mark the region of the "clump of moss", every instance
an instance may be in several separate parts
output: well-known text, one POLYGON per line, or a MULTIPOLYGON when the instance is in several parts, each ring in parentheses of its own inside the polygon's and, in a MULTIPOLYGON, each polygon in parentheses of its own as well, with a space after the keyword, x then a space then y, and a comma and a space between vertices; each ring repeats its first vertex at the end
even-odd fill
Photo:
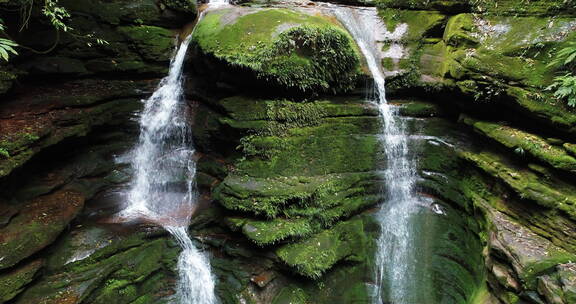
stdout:
POLYGON ((267 9, 244 15, 231 24, 224 24, 223 20, 231 17, 223 12, 208 14, 196 28, 194 37, 202 51, 224 60, 229 64, 241 66, 253 70, 258 78, 288 89, 308 93, 330 92, 334 93, 350 90, 354 87, 356 78, 359 72, 359 59, 348 34, 325 18, 303 14, 283 9, 267 9))
POLYGON ((325 230, 304 241, 285 245, 276 250, 276 254, 280 257, 280 259, 295 269, 301 275, 312 278, 317 278, 339 261, 344 260, 351 262, 361 262, 365 260, 368 240, 364 232, 364 226, 361 219, 354 219, 349 221, 341 223, 331 229, 325 230))
POLYGON ((532 156, 548 164, 557 169, 571 171, 576 171, 576 159, 569 154, 563 147, 553 145, 549 143, 543 138, 525 131, 500 124, 482 121, 478 121, 467 117, 462 120, 466 124, 473 126, 476 131, 494 140, 511 149, 515 149, 516 153, 523 155, 527 152, 532 156))

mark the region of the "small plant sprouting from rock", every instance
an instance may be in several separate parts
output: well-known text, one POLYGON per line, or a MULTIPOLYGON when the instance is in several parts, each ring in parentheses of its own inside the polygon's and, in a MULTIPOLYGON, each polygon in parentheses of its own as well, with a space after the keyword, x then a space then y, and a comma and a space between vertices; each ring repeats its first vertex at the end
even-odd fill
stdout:
POLYGON ((545 89, 553 92, 554 97, 561 100, 565 100, 568 106, 572 107, 576 107, 576 77, 575 73, 576 67, 576 42, 571 42, 565 47, 558 51, 554 58, 549 65, 551 67, 559 67, 561 72, 562 71, 566 73, 555 78, 553 84, 545 89))
POLYGON ((4 158, 9 158, 10 156, 9 152, 5 149, 4 148, 0 148, 0 156, 2 156, 4 158))
POLYGON ((564 74, 566 75, 556 77, 553 84, 548 87, 547 90, 554 90, 553 94, 557 99, 566 100, 567 105, 571 107, 576 107, 576 76, 569 74, 564 74))

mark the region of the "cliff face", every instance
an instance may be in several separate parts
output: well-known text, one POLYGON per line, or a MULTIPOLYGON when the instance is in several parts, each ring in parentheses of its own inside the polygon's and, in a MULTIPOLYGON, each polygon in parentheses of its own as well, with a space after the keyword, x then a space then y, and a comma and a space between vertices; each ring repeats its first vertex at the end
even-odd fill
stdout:
MULTIPOLYGON (((380 228, 374 217, 382 198, 382 171, 388 167, 379 136, 382 124, 375 106, 366 102, 363 93, 366 67, 355 42, 338 21, 315 8, 322 4, 269 3, 282 8, 264 8, 256 2, 208 12, 196 27, 187 65, 187 94, 194 118, 190 123, 199 154, 197 178, 202 204, 190 225, 197 245, 211 252, 212 269, 217 278, 217 293, 223 303, 370 303, 373 299, 376 242, 380 228)), ((346 1, 347 4, 375 6, 389 34, 381 41, 389 101, 398 107, 408 126, 410 146, 418 174, 417 193, 432 202, 433 209, 420 211, 414 222, 418 235, 417 265, 422 271, 417 292, 430 296, 430 303, 576 303, 575 228, 576 112, 546 91, 557 71, 550 63, 553 53, 576 39, 576 13, 572 1, 346 1)), ((174 287, 178 247, 162 230, 142 224, 124 224, 113 216, 125 199, 121 193, 132 175, 122 155, 133 146, 138 130, 132 117, 166 71, 176 38, 196 17, 196 5, 187 1, 61 0, 72 15, 70 23, 78 33, 89 33, 106 40, 107 44, 87 46, 86 41, 65 32, 58 36, 41 18, 32 18, 27 31, 8 31, 17 42, 40 51, 57 46, 46 55, 24 50, 0 71, 0 303, 169 303, 174 287)), ((17 29, 17 15, 1 13, 9 29, 17 29)), ((0 2, 4 8, 15 8, 19 1, 0 2)))
POLYGON ((481 210, 485 221, 485 262, 488 282, 492 293, 503 303, 574 303, 573 277, 574 179, 574 155, 572 148, 575 112, 561 100, 557 100, 545 88, 550 85, 558 67, 549 65, 557 51, 575 40, 574 4, 560 1, 496 1, 491 4, 479 2, 477 7, 453 7, 450 2, 433 1, 425 5, 413 2, 379 3, 380 14, 391 29, 407 25, 407 29, 400 39, 384 42, 392 48, 402 49, 383 60, 391 75, 388 87, 399 95, 433 96, 438 104, 459 114, 459 128, 472 130, 475 134, 470 141, 481 145, 472 149, 459 148, 458 156, 469 169, 469 177, 460 178, 460 188, 473 205, 481 210))

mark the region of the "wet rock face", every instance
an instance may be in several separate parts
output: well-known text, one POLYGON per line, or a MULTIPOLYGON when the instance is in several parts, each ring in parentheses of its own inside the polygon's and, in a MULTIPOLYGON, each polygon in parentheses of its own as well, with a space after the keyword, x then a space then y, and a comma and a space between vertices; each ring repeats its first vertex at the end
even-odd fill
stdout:
MULTIPOLYGON (((566 7, 564 3, 552 1, 536 1, 522 7, 520 1, 476 1, 475 6, 452 6, 452 1, 381 1, 380 13, 390 33, 401 27, 405 29, 401 38, 386 42, 389 46, 403 50, 384 60, 384 66, 394 74, 387 81, 391 94, 433 96, 460 124, 459 128, 468 128, 477 134, 458 145, 457 183, 447 188, 434 184, 442 180, 430 174, 425 184, 444 198, 483 215, 475 217, 480 225, 478 232, 483 241, 488 284, 492 295, 502 303, 571 303, 570 282, 562 286, 561 268, 574 259, 574 178, 572 145, 575 111, 563 102, 554 98, 545 90, 557 73, 557 67, 549 65, 554 53, 574 40, 574 6, 566 7), (470 14, 470 12, 489 12, 489 14, 470 14)), ((446 171, 446 163, 434 162, 423 156, 424 165, 446 171)))
POLYGON ((372 279, 371 263, 377 231, 376 223, 366 212, 379 201, 378 176, 374 171, 378 158, 377 132, 379 123, 376 109, 355 98, 336 98, 306 102, 298 102, 237 96, 223 99, 211 104, 200 105, 196 117, 194 133, 199 149, 215 158, 223 158, 228 168, 225 172, 213 170, 214 166, 205 164, 214 161, 207 158, 199 162, 199 176, 210 175, 217 183, 199 184, 210 189, 216 202, 223 208, 221 223, 228 234, 232 232, 252 258, 250 263, 241 262, 242 254, 223 247, 225 260, 233 265, 222 264, 223 273, 217 272, 220 278, 219 288, 226 303, 237 303, 238 299, 228 298, 235 293, 241 293, 243 299, 263 303, 283 303, 293 298, 327 304, 332 299, 349 297, 368 302, 370 295, 364 284, 372 279), (230 282, 225 271, 230 271, 240 262, 239 268, 249 270, 252 264, 261 271, 254 272, 250 281, 230 282), (357 279, 353 290, 337 289, 345 273, 357 279), (226 135, 236 134, 229 143, 226 135), (313 299, 313 294, 320 294, 320 299, 313 299), (214 106, 222 110, 215 113, 214 106), (326 285, 319 289, 318 284, 326 285))
MULTIPOLYGON (((289 9, 260 9, 244 7, 209 12, 196 30, 190 67, 189 95, 195 102, 194 140, 200 153, 197 178, 203 201, 191 225, 199 243, 213 253, 212 266, 218 280, 217 291, 222 303, 370 303, 375 247, 379 227, 373 216, 381 197, 381 174, 375 170, 386 166, 378 138, 380 123, 377 110, 358 95, 342 95, 357 86, 361 60, 350 36, 332 19, 289 9)), ((419 259, 426 293, 441 303, 576 303, 574 177, 576 151, 574 137, 576 113, 543 90, 556 74, 548 54, 574 40, 574 8, 571 1, 470 1, 381 1, 374 2, 387 30, 383 51, 389 93, 426 97, 425 101, 398 102, 400 114, 411 117, 410 125, 420 178, 417 191, 435 203, 417 217, 423 245, 419 259)), ((151 227, 117 225, 110 216, 122 206, 121 188, 130 174, 121 158, 138 132, 129 122, 141 99, 147 95, 165 72, 178 30, 196 16, 194 3, 187 0, 136 1, 60 0, 72 12, 71 25, 80 32, 92 32, 109 43, 87 47, 86 42, 63 34, 52 53, 40 56, 25 51, 9 65, 1 64, 0 82, 0 110, 0 302, 23 303, 156 303, 170 300, 175 280, 174 270, 178 249, 167 236, 151 227), (32 84, 27 81, 50 78, 50 82, 32 84), (21 82, 12 89, 18 74, 21 82)), ((56 38, 51 28, 33 20, 29 30, 14 36, 17 41, 41 50, 52 46, 56 38)))

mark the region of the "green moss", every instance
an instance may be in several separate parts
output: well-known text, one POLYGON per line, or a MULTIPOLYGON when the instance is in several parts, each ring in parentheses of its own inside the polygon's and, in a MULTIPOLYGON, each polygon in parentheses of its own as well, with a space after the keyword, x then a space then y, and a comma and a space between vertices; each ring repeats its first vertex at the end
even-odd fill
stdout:
POLYGON ((442 26, 446 22, 447 16, 437 11, 417 10, 406 10, 386 8, 378 8, 378 14, 385 23, 387 31, 393 32, 399 24, 406 23, 408 27, 407 31, 401 39, 403 42, 418 41, 428 37, 432 37, 435 33, 429 32, 432 30, 442 26))
POLYGON ((280 259, 290 266, 295 268, 296 272, 304 276, 313 278, 317 278, 339 261, 344 260, 351 262, 363 262, 366 258, 367 241, 364 231, 364 226, 361 219, 354 219, 349 221, 340 223, 334 227, 319 233, 304 241, 285 245, 277 249, 276 253, 280 259))
POLYGON ((325 18, 303 14, 284 9, 267 9, 245 14, 232 21, 237 9, 229 9, 207 14, 195 29, 194 38, 203 52, 211 54, 226 61, 231 64, 249 68, 256 72, 258 77, 286 88, 303 92, 338 92, 352 89, 359 70, 359 60, 348 34, 325 18))
POLYGON ((560 210, 573 219, 576 218, 576 209, 574 205, 576 202, 576 190, 570 185, 558 180, 546 180, 529 171, 515 168, 503 162, 500 157, 492 153, 487 152, 483 152, 475 154, 470 152, 463 152, 462 156, 476 165, 488 174, 500 180, 511 188, 522 198, 531 200, 539 204, 544 207, 560 210))
POLYGON ((475 120, 470 118, 466 118, 462 121, 472 126, 480 133, 495 140, 510 149, 519 149, 544 162, 555 168, 563 170, 572 171, 576 170, 576 159, 568 154, 566 150, 560 147, 549 144, 545 139, 533 134, 514 128, 500 124, 475 120))
POLYGON ((289 286, 281 289, 272 302, 274 304, 303 304, 308 302, 308 296, 305 291, 297 287, 289 286))
POLYGON ((563 146, 568 152, 574 156, 576 156, 576 144, 568 143, 564 143, 563 146))
POLYGON ((160 27, 140 25, 142 26, 126 26, 118 27, 118 31, 126 37, 136 52, 140 54, 146 61, 169 61, 172 51, 175 39, 175 34, 169 30, 160 27))
POLYGON ((531 263, 525 267, 521 273, 521 278, 526 288, 529 289, 536 290, 538 277, 547 274, 549 274, 556 271, 557 265, 561 264, 568 263, 576 259, 576 255, 565 252, 550 252, 548 257, 544 259, 531 263))
POLYGON ((311 176, 324 173, 347 172, 361 172, 368 171, 374 168, 376 154, 379 149, 378 139, 376 136, 364 135, 338 136, 311 136, 314 130, 306 130, 309 135, 294 136, 285 138, 277 137, 254 137, 248 139, 251 146, 250 153, 251 157, 238 164, 238 169, 249 175, 259 177, 266 177, 279 175, 307 175, 311 176), (348 162, 347 159, 356 159, 356 162, 348 162), (348 149, 355 146, 355 150, 348 149))
POLYGON ((459 14, 449 19, 445 29, 443 39, 446 44, 452 47, 463 48, 472 48, 478 46, 479 41, 472 36, 472 32, 475 28, 474 22, 472 16, 468 14, 459 14))
POLYGON ((576 133, 576 114, 565 106, 562 102, 558 102, 551 98, 546 98, 539 92, 533 92, 533 91, 515 87, 509 87, 505 90, 508 96, 512 97, 511 103, 527 112, 532 116, 537 117, 549 125, 567 132, 576 133))
MULTIPOLYGON (((0 95, 5 93, 9 91, 12 88, 13 82, 17 77, 17 75, 8 71, 0 71, 0 95)), ((3 70, 6 67, 2 67, 3 70)))
POLYGON ((424 9, 437 10, 449 12, 470 12, 501 15, 511 15, 515 16, 522 15, 572 15, 576 14, 576 9, 574 9, 574 2, 571 0, 566 1, 562 0, 532 0, 528 3, 521 0, 465 0, 463 1, 451 0, 377 0, 377 5, 381 7, 399 8, 406 9, 424 9))
POLYGON ((442 115, 442 111, 438 105, 429 103, 410 101, 412 102, 403 103, 400 109, 400 114, 402 115, 416 117, 431 117, 438 116, 442 115))
POLYGON ((51 244, 83 207, 84 199, 79 193, 67 190, 60 190, 44 196, 41 196, 27 203, 23 206, 24 210, 5 227, 0 232, 0 237, 3 243, 0 243, 0 254, 3 258, 0 262, 0 269, 4 269, 15 265, 20 261, 28 257, 51 244))
POLYGON ((174 278, 172 271, 178 255, 178 247, 169 246, 166 239, 146 239, 141 235, 112 241, 104 247, 96 250, 93 254, 86 258, 55 269, 25 291, 19 299, 20 303, 65 303, 71 299, 81 298, 90 303, 129 303, 148 300, 144 303, 157 303, 161 294, 167 292, 171 286, 174 278))
POLYGON ((0 301, 5 302, 10 300, 23 291, 24 287, 32 281, 36 276, 38 272, 41 268, 43 264, 41 260, 36 260, 11 270, 0 275, 0 301))
POLYGON ((285 219, 287 218, 277 218, 270 220, 256 220, 241 218, 228 218, 227 221, 234 227, 240 228, 243 234, 249 239, 260 246, 264 246, 273 244, 289 238, 293 238, 306 237, 318 229, 313 227, 318 225, 313 223, 307 218, 285 219))
POLYGON ((196 11, 196 2, 191 0, 161 0, 161 3, 167 7, 173 10, 180 11, 188 13, 195 13, 196 11))
MULTIPOLYGON (((326 209, 344 205, 359 194, 365 194, 369 190, 374 191, 374 176, 370 173, 350 173, 348 174, 338 174, 315 176, 300 176, 269 178, 257 178, 245 176, 228 176, 215 191, 214 196, 224 207, 233 210, 247 211, 257 215, 262 215, 273 218, 281 214, 295 216, 312 216, 316 215, 327 220, 332 219, 347 213, 345 209, 333 210, 334 214, 330 216, 327 214, 321 215, 326 209), (308 214, 302 214, 301 208, 307 210, 308 214)), ((350 207, 360 208, 363 204, 350 204, 350 207)), ((365 200, 365 204, 373 204, 373 200, 365 200)))

